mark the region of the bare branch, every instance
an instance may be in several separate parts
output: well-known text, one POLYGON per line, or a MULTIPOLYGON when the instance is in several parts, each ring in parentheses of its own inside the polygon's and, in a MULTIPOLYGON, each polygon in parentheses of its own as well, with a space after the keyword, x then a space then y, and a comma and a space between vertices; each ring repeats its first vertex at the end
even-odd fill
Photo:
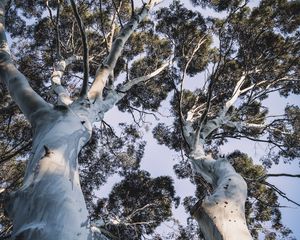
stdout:
POLYGON ((107 53, 109 53, 108 42, 104 29, 103 13, 102 8, 102 0, 99 0, 100 14, 100 15, 101 31, 104 39, 105 41, 105 45, 107 53))
POLYGON ((167 62, 168 63, 165 63, 159 68, 153 72, 147 75, 135 78, 131 80, 126 83, 119 89, 120 91, 125 92, 132 88, 133 86, 138 84, 142 82, 145 82, 150 79, 156 76, 164 70, 171 64, 167 62))
POLYGON ((50 18, 52 24, 55 29, 56 33, 56 38, 57 56, 57 60, 60 60, 61 58, 60 38, 59 27, 60 9, 60 1, 58 0, 57 3, 57 8, 56 21, 54 21, 54 20, 51 8, 50 9, 48 0, 46 0, 45 5, 46 3, 46 9, 47 7, 50 18))
POLYGON ((245 93, 250 90, 256 87, 260 86, 269 82, 270 82, 264 89, 264 90, 268 90, 269 89, 277 83, 279 82, 290 81, 300 81, 299 79, 295 79, 285 76, 286 77, 279 78, 275 80, 266 80, 256 83, 258 84, 253 84, 250 86, 246 88, 241 90, 241 94, 245 93))
POLYGON ((47 9, 50 17, 50 19, 52 23, 53 27, 56 27, 56 24, 53 18, 53 16, 51 8, 49 6, 49 2, 50 1, 46 0, 45 3, 47 9))
POLYGON ((65 70, 68 65, 76 61, 81 60, 82 60, 82 57, 74 56, 72 56, 65 60, 62 60, 55 63, 53 68, 54 68, 53 72, 51 76, 51 80, 52 86, 53 91, 57 94, 58 98, 58 102, 59 104, 68 105, 72 103, 72 101, 67 90, 62 86, 61 80, 65 70))
POLYGON ((81 97, 83 97, 87 96, 88 90, 89 70, 89 52, 87 38, 86 33, 84 27, 84 25, 80 16, 74 0, 70 0, 72 7, 78 26, 80 30, 82 41, 83 46, 83 50, 84 72, 84 77, 82 86, 80 94, 81 97))
MULTIPOLYGON (((238 98, 241 94, 241 88, 243 85, 245 81, 246 77, 251 72, 247 72, 243 73, 239 80, 236 84, 232 95, 229 100, 228 99, 224 106, 219 113, 217 117, 207 122, 201 126, 200 125, 199 136, 201 135, 201 138, 204 139, 211 134, 211 133, 222 125, 228 123, 229 121, 228 117, 226 117, 226 115, 231 106, 236 102, 238 98)), ((257 72, 257 70, 254 71, 257 72)))
POLYGON ((134 0, 131 0, 131 17, 133 18, 135 13, 134 8, 135 10, 134 5, 134 0))
POLYGON ((0 1, 0 81, 4 82, 6 85, 12 98, 17 104, 28 120, 32 123, 36 120, 32 116, 36 113, 41 110, 50 110, 51 106, 34 91, 30 86, 25 76, 20 72, 16 68, 11 58, 11 55, 5 33, 4 20, 5 13, 5 9, 6 1, 0 1))
POLYGON ((147 204, 142 207, 135 210, 129 215, 126 217, 126 220, 130 220, 133 216, 139 212, 144 210, 145 209, 149 207, 157 206, 157 204, 153 204, 149 203, 151 204, 147 204))
POLYGON ((111 89, 108 94, 102 103, 102 107, 101 112, 105 112, 112 108, 112 107, 126 95, 126 91, 127 91, 134 86, 142 82, 144 82, 156 76, 169 66, 169 63, 164 63, 160 68, 149 74, 141 77, 138 77, 134 79, 128 81, 127 83, 123 84, 118 91, 111 89))
POLYGON ((133 18, 123 27, 118 36, 113 43, 112 47, 110 52, 103 62, 101 66, 97 70, 96 77, 89 92, 89 98, 92 100, 96 100, 100 96, 102 96, 103 89, 108 80, 108 78, 112 73, 115 67, 116 63, 122 52, 124 46, 126 42, 133 32, 138 26, 138 25, 148 14, 150 10, 158 1, 156 0, 151 0, 141 9, 140 13, 133 18))
POLYGON ((119 7, 117 7, 114 1, 115 0, 112 0, 113 5, 115 10, 118 17, 118 18, 121 28, 123 28, 123 25, 121 20, 120 13, 119 13, 122 3, 122 1, 120 1, 119 7))
POLYGON ((57 8, 56 23, 56 32, 57 48, 57 58, 60 59, 61 59, 61 54, 60 39, 59 25, 60 11, 60 2, 61 1, 57 0, 57 8))
POLYGON ((266 185, 273 189, 276 192, 282 197, 296 205, 300 207, 300 204, 294 201, 285 195, 287 194, 283 192, 274 185, 269 183, 270 182, 262 181, 261 183, 266 185))
POLYGON ((275 173, 273 174, 269 173, 271 174, 266 174, 258 178, 257 181, 268 178, 269 177, 283 177, 281 176, 288 177, 293 177, 300 178, 300 174, 293 174, 281 173, 275 174, 275 173))
MULTIPOLYGON (((195 55, 202 45, 206 40, 207 34, 204 34, 199 40, 196 46, 193 50, 191 55, 186 63, 182 74, 181 81, 180 89, 179 94, 179 115, 181 126, 183 137, 187 144, 190 149, 191 147, 190 145, 192 144, 189 138, 189 131, 187 131, 187 125, 192 125, 189 123, 185 121, 190 121, 187 119, 185 120, 182 113, 182 109, 183 91, 184 81, 185 79, 187 70, 189 66, 195 55)), ((195 105, 196 103, 198 101, 195 101, 195 105)))
POLYGON ((205 35, 201 37, 198 42, 192 53, 187 62, 183 71, 181 79, 180 92, 180 100, 179 104, 181 105, 182 103, 183 91, 183 87, 186 74, 188 68, 193 58, 197 52, 200 48, 201 46, 207 39, 206 40, 207 35, 205 35))
POLYGON ((29 141, 29 142, 25 144, 18 149, 12 153, 8 155, 2 155, 0 158, 0 163, 6 162, 7 161, 16 156, 20 153, 26 149, 30 146, 31 146, 32 142, 33 141, 29 141))
POLYGON ((264 176, 269 177, 278 177, 282 176, 291 177, 295 177, 300 178, 300 174, 292 174, 280 173, 278 174, 267 174, 264 176))

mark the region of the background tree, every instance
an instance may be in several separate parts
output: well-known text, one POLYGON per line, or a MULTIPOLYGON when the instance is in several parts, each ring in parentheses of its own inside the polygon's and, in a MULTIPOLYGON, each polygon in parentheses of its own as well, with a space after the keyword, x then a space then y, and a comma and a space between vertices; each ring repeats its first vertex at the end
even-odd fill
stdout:
MULTIPOLYGON (((270 147, 268 155, 265 159, 264 164, 269 167, 272 162, 278 163, 281 158, 290 161, 299 157, 299 147, 295 119, 297 106, 287 106, 283 116, 268 116, 268 108, 263 101, 273 92, 277 91, 282 96, 299 93, 299 72, 297 68, 299 61, 299 33, 297 29, 299 22, 298 16, 294 15, 297 11, 291 11, 290 7, 300 7, 294 2, 280 1, 276 2, 262 1, 259 6, 252 10, 246 6, 247 2, 241 6, 238 2, 218 2, 209 2, 201 1, 200 4, 212 6, 219 10, 228 9, 230 15, 225 19, 208 19, 213 33, 219 39, 219 47, 208 52, 208 67, 210 74, 195 91, 184 90, 183 86, 190 64, 196 56, 192 55, 198 51, 199 45, 184 45, 186 53, 190 50, 191 54, 183 67, 178 60, 177 67, 178 74, 174 76, 175 93, 171 103, 175 120, 172 127, 161 123, 152 131, 158 142, 178 151, 184 151, 185 155, 180 163, 175 166, 175 172, 181 177, 193 177, 192 181, 199 185, 197 196, 200 201, 190 210, 198 221, 202 232, 207 239, 246 239, 250 238, 248 231, 239 224, 245 221, 244 214, 244 203, 248 197, 258 197, 262 191, 270 192, 270 202, 276 203, 277 200, 274 191, 282 195, 278 189, 264 181, 258 183, 268 185, 251 191, 252 186, 247 190, 246 183, 232 167, 228 159, 218 155, 219 147, 225 143, 228 138, 247 139, 268 143, 270 147), (292 21, 282 21, 288 11, 292 21), (288 113, 290 108, 295 115, 291 119, 288 113), (232 231, 226 231, 227 226, 231 226, 232 231), (237 233, 233 234, 234 229, 237 233)), ((277 210, 270 208, 262 213, 263 206, 258 206, 264 201, 259 201, 255 219, 247 220, 253 236, 257 236, 256 228, 261 220, 275 222, 272 226, 286 237, 289 231, 278 223, 280 216, 277 210)), ((163 23, 170 19, 171 11, 165 9, 160 12, 167 12, 163 17, 163 23)), ((266 238, 273 238, 280 233, 266 233, 266 238)), ((234 165, 237 171, 243 171, 238 168, 234 165)), ((255 174, 250 170, 248 174, 255 174)), ((266 173, 260 172, 262 176, 266 173)), ((243 175, 247 181, 247 176, 243 175)))

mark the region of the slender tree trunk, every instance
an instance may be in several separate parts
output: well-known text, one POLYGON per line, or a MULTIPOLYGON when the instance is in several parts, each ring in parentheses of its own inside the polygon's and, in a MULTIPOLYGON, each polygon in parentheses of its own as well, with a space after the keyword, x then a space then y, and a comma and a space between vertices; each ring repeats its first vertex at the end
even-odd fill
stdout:
POLYGON ((76 111, 76 107, 71 106, 70 108, 62 107, 48 111, 42 112, 35 116, 38 120, 33 128, 34 130, 34 138, 32 154, 28 163, 25 175, 24 184, 18 191, 13 194, 8 209, 14 226, 12 239, 33 240, 52 240, 62 239, 66 240, 83 239, 91 239, 91 234, 89 228, 88 214, 80 184, 79 179, 77 159, 78 154, 83 145, 89 140, 91 134, 86 118, 83 118, 80 112, 76 111))
POLYGON ((215 160, 207 155, 203 155, 198 153, 191 154, 191 162, 192 160, 194 170, 203 176, 206 180, 212 184, 213 188, 213 193, 207 196, 201 201, 195 205, 192 214, 198 222, 200 228, 204 235, 206 240, 247 240, 252 239, 246 223, 245 214, 245 203, 247 196, 247 185, 243 178, 237 173, 227 159, 224 158, 215 160))

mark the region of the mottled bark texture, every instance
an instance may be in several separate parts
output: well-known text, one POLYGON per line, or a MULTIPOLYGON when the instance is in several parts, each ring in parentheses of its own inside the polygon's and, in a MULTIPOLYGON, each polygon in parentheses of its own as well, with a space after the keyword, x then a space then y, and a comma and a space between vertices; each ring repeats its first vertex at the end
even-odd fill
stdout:
MULTIPOLYGON (((185 139, 190 147, 189 159, 191 163, 194 175, 201 175, 207 182, 211 184, 213 188, 213 192, 195 205, 192 211, 192 214, 198 222, 200 228, 204 235, 206 240, 245 240, 252 239, 246 223, 245 214, 245 204, 247 197, 247 185, 243 178, 238 174, 226 158, 213 159, 211 156, 206 154, 204 150, 204 146, 210 134, 215 131, 223 125, 229 124, 238 127, 239 123, 231 122, 227 113, 230 108, 237 100, 241 92, 241 88, 246 77, 243 74, 237 83, 234 91, 231 97, 224 105, 216 117, 210 120, 199 122, 198 107, 196 103, 188 113, 186 118, 182 119, 183 125, 183 131, 185 139)), ((200 117, 200 121, 204 119, 200 117)))
POLYGON ((88 141, 91 132, 85 127, 85 123, 78 113, 71 108, 59 109, 54 108, 49 111, 39 112, 36 118, 41 120, 34 126, 34 138, 32 154, 28 162, 23 186, 11 197, 10 205, 8 209, 13 222, 14 229, 12 238, 22 239, 87 239, 90 234, 88 215, 79 180, 77 156, 82 146, 88 141))
POLYGON ((204 177, 213 185, 213 193, 207 196, 195 206, 192 212, 193 215, 198 222, 199 226, 205 237, 205 239, 210 240, 214 239, 219 240, 229 239, 228 240, 252 239, 246 224, 245 213, 245 203, 247 196, 247 185, 243 178, 236 172, 227 159, 217 159, 219 160, 210 159, 207 155, 199 159, 191 159, 195 171, 204 177))

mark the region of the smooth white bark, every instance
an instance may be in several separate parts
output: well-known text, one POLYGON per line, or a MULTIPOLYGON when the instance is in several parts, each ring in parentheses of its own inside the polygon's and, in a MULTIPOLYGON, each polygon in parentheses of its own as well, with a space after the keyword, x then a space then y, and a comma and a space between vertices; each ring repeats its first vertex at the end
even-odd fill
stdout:
POLYGON ((147 4, 144 5, 140 13, 136 15, 123 27, 118 35, 114 41, 110 50, 110 52, 103 62, 101 66, 98 68, 95 79, 89 91, 88 97, 91 101, 95 101, 99 97, 101 97, 104 88, 108 80, 108 77, 112 74, 118 59, 120 57, 125 44, 131 35, 135 30, 140 22, 147 16, 151 8, 156 4, 160 2, 159 0, 149 0, 147 4))
MULTIPOLYGON (((7 210, 13 222, 13 232, 10 239, 35 240, 41 240, 62 239, 66 240, 83 239, 96 239, 96 235, 91 232, 88 217, 88 213, 79 181, 77 158, 79 152, 82 147, 89 139, 91 135, 91 124, 89 120, 89 107, 84 100, 78 100, 67 106, 53 106, 45 102, 30 86, 25 76, 20 73, 13 64, 10 54, 4 30, 4 1, 0 1, 0 80, 6 84, 10 94, 32 125, 33 135, 33 148, 26 168, 23 186, 17 191, 11 195, 7 210)), ((62 89, 60 79, 67 63, 61 61, 54 69, 52 80, 55 92, 60 94, 62 89)), ((97 239, 103 239, 98 233, 97 239)))
POLYGON ((245 204, 247 197, 247 185, 243 178, 239 175, 228 161, 224 158, 218 159, 214 159, 205 153, 204 146, 208 137, 211 133, 219 128, 224 124, 234 124, 227 115, 228 110, 234 105, 241 93, 241 90, 247 74, 243 74, 237 83, 231 97, 227 101, 216 117, 204 123, 199 126, 199 114, 197 114, 197 109, 201 109, 201 106, 195 106, 191 108, 183 122, 184 135, 190 147, 189 159, 191 163, 194 175, 201 175, 206 181, 212 185, 213 189, 212 194, 207 196, 193 209, 192 214, 198 222, 200 228, 204 235, 206 240, 248 240, 252 239, 246 223, 245 214, 245 204), (197 122, 199 128, 194 127, 197 122))
POLYGON ((16 103, 29 121, 34 125, 35 114, 41 111, 48 110, 51 108, 50 104, 46 103, 30 86, 25 76, 16 69, 11 58, 11 55, 5 33, 4 20, 4 8, 7 1, 1 0, 0 3, 0 81, 5 83, 9 91, 11 96, 16 103))
POLYGON ((82 58, 74 56, 73 56, 69 58, 68 59, 59 61, 54 64, 53 69, 53 74, 52 72, 51 78, 52 88, 54 92, 58 97, 58 104, 63 105, 68 105, 72 103, 72 101, 70 97, 70 94, 65 87, 62 86, 62 77, 66 68, 69 64, 71 64, 77 60, 81 60, 82 58))
POLYGON ((252 238, 247 227, 245 216, 245 203, 247 196, 247 186, 244 180, 234 169, 226 159, 221 159, 215 160, 205 155, 200 157, 198 154, 194 154, 191 160, 194 172, 194 174, 199 174, 205 178, 213 187, 213 193, 205 197, 197 208, 193 210, 193 215, 199 223, 199 226, 204 235, 206 240, 241 240, 239 239, 247 240, 252 238))

